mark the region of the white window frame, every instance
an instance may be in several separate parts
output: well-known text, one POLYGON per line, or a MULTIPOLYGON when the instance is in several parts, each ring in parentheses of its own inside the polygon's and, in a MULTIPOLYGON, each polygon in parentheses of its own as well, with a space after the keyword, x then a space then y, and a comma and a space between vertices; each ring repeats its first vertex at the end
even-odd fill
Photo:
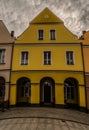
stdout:
POLYGON ((43 65, 52 65, 52 51, 48 50, 44 50, 43 53, 43 65), (44 52, 50 52, 51 56, 51 58, 49 59, 47 59, 47 64, 44 64, 44 52), (48 63, 50 59, 50 64, 48 64, 48 63))
POLYGON ((74 53, 74 51, 72 50, 67 50, 65 55, 66 63, 67 65, 73 65, 75 64, 74 53), (72 52, 73 54, 73 60, 72 58, 73 63, 71 63, 71 59, 70 58, 69 64, 67 62, 67 52, 72 52))
POLYGON ((44 30, 43 29, 39 29, 38 32, 38 40, 44 40, 44 30), (39 35, 39 31, 42 30, 43 32, 43 37, 40 37, 43 39, 40 39, 39 35))
POLYGON ((4 51, 3 55, 2 53, 1 55, 0 64, 5 64, 6 56, 6 49, 5 48, 1 48, 0 50, 3 52, 4 51), (3 59, 3 57, 4 57, 4 58, 3 59))
POLYGON ((23 50, 25 51, 21 51, 20 54, 20 65, 28 65, 29 63, 29 51, 27 50, 23 50), (24 52, 28 52, 28 58, 27 63, 23 62, 25 63, 22 63, 22 53, 24 52))
POLYGON ((56 40, 56 29, 50 29, 49 34, 49 35, 50 40, 54 40, 52 41, 56 40), (51 39, 51 30, 54 30, 55 32, 55 39, 51 39))

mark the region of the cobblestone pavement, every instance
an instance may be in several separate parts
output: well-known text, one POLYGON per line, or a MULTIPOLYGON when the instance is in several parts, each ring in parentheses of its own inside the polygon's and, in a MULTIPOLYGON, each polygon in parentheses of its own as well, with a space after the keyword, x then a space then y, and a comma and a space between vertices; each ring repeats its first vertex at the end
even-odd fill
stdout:
POLYGON ((88 114, 74 110, 66 109, 49 108, 45 107, 18 107, 16 108, 10 108, 10 109, 3 112, 0 111, 0 130, 89 130, 89 114, 88 114))

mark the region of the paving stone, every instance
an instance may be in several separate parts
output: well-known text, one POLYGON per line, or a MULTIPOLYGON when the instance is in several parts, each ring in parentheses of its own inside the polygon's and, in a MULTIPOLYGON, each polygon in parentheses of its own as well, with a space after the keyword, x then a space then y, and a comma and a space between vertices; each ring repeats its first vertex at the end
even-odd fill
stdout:
POLYGON ((0 119, 2 119, 4 120, 0 120, 0 130, 89 130, 89 118, 89 114, 83 113, 78 111, 66 109, 42 108, 34 108, 30 107, 26 108, 22 108, 18 107, 20 108, 12 108, 8 111, 3 112, 5 113, 0 112, 0 119), (5 120, 2 118, 10 118, 12 117, 16 117, 12 119, 7 119, 5 120), (87 123, 88 125, 84 125, 85 122, 85 124, 87 123), (70 120, 72 121, 67 121, 70 120), (76 123, 79 122, 81 123, 76 123))

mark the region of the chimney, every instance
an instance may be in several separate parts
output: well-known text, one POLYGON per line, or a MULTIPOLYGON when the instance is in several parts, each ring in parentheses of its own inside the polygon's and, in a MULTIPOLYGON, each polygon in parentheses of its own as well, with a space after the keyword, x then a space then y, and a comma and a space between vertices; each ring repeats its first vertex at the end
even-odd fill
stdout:
POLYGON ((84 35, 86 33, 85 29, 82 33, 84 35))
POLYGON ((14 31, 11 31, 11 37, 14 37, 14 31))

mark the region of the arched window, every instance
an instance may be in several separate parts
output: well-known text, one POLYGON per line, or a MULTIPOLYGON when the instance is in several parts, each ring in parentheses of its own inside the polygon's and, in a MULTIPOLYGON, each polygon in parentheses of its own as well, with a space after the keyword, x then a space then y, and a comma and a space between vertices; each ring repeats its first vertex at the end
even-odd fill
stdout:
POLYGON ((76 79, 72 78, 67 78, 64 82, 64 95, 65 103, 76 103, 78 99, 77 100, 78 96, 78 81, 76 79))
POLYGON ((23 78, 18 79, 17 84, 17 102, 20 103, 22 102, 27 103, 25 102, 29 103, 30 102, 29 99, 31 92, 30 93, 31 89, 31 83, 29 79, 25 77, 21 77, 23 78))

